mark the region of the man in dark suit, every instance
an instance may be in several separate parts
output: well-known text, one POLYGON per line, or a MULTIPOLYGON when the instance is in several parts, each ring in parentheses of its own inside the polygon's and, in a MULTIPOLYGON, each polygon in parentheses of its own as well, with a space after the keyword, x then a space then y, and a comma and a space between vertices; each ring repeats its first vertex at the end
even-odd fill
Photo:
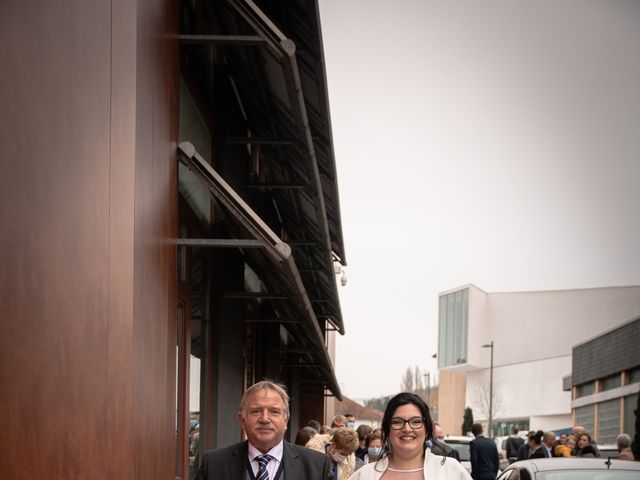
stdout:
POLYGON ((283 440, 289 417, 289 398, 284 386, 265 380, 250 387, 244 392, 237 415, 248 440, 228 447, 207 452, 204 456, 196 480, 295 480, 299 479, 320 480, 329 480, 334 477, 330 474, 328 457, 321 453, 292 444, 283 440))
POLYGON ((472 432, 476 438, 470 442, 470 458, 472 469, 471 475, 474 480, 496 480, 497 473, 499 469, 499 457, 496 445, 492 440, 487 438, 482 435, 483 429, 480 424, 476 423, 472 425, 472 432))

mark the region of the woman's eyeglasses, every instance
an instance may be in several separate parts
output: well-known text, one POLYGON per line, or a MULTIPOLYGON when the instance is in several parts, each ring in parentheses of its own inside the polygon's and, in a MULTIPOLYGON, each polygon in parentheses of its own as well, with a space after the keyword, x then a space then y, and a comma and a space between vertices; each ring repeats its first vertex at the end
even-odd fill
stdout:
POLYGON ((391 428, 395 430, 399 430, 403 429, 405 424, 408 423, 411 428, 415 430, 416 429, 420 429, 424 423, 424 418, 416 416, 408 419, 408 420, 398 417, 392 417, 390 424, 391 428))

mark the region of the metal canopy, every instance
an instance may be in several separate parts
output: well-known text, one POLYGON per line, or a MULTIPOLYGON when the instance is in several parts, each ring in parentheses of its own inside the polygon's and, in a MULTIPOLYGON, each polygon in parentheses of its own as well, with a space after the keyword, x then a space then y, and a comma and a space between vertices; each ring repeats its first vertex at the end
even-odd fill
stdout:
POLYGON ((306 353, 299 357, 300 366, 319 371, 319 376, 325 385, 336 397, 341 398, 341 394, 329 355, 325 347, 323 333, 289 245, 281 240, 271 229, 212 167, 201 157, 190 142, 184 142, 179 145, 180 159, 203 183, 226 213, 226 228, 234 239, 180 239, 179 244, 197 247, 226 247, 235 246, 233 240, 237 240, 236 247, 242 248, 245 256, 270 291, 257 294, 250 292, 230 292, 222 298, 230 299, 245 299, 251 296, 259 297, 270 302, 277 316, 273 318, 245 319, 254 322, 282 323, 306 353))
MULTIPOLYGON (((345 333, 333 265, 334 259, 346 265, 343 245, 338 196, 326 87, 326 82, 316 2, 286 2, 285 15, 279 15, 275 9, 267 14, 252 0, 228 0, 228 3, 243 21, 235 26, 238 33, 246 35, 255 33, 264 40, 266 46, 230 49, 227 53, 229 70, 250 119, 252 131, 256 138, 279 139, 279 144, 262 142, 264 157, 270 165, 269 185, 299 185, 303 188, 289 189, 281 188, 273 193, 291 236, 316 247, 293 252, 305 274, 302 279, 310 292, 329 301, 315 307, 316 315, 327 318, 341 335, 345 333), (285 27, 296 35, 291 38, 281 31, 285 27), (256 72, 255 63, 264 63, 262 69, 256 72), (290 142, 285 149, 281 147, 283 142, 290 142)), ((247 144, 256 145, 253 140, 247 138, 247 144)))
POLYGON ((216 105, 213 71, 227 76, 244 119, 244 126, 226 133, 222 141, 227 145, 237 145, 260 159, 262 177, 247 178, 244 182, 231 183, 235 190, 267 195, 277 213, 277 219, 269 217, 269 226, 294 248, 293 253, 306 289, 312 297, 330 301, 312 304, 317 317, 327 319, 339 333, 345 334, 333 262, 346 263, 342 234, 337 184, 318 8, 316 0, 229 0, 222 2, 195 0, 191 3, 198 14, 198 21, 182 29, 183 60, 188 63, 198 81, 202 104, 216 105))

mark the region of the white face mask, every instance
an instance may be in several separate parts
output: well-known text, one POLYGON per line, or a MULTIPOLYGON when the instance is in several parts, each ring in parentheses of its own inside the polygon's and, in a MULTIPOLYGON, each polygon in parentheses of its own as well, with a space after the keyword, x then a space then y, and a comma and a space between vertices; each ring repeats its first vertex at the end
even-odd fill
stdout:
POLYGON ((334 452, 336 453, 331 454, 332 459, 337 463, 343 464, 341 463, 346 463, 348 457, 338 452, 334 452))

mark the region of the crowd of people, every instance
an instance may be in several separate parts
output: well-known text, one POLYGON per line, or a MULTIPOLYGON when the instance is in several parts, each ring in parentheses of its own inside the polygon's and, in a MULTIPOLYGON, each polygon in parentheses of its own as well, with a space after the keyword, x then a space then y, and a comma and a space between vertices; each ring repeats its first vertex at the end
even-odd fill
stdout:
MULTIPOLYGON (((289 419, 289 397, 284 386, 265 379, 251 386, 243 394, 237 416, 248 440, 204 453, 198 471, 196 480, 234 480, 275 480, 304 478, 310 480, 470 480, 472 477, 462 465, 457 451, 441 440, 444 436, 438 425, 432 420, 428 405, 419 395, 405 391, 391 398, 384 412, 381 428, 375 429, 365 425, 357 426, 353 415, 337 415, 328 426, 313 420, 297 432, 296 441, 292 444, 283 439, 289 419)), ((526 442, 518 436, 516 428, 503 445, 511 460, 557 456, 599 456, 599 451, 583 427, 575 427, 573 436, 556 438, 553 432, 530 432, 526 442)), ((498 468, 498 454, 494 440, 483 437, 481 424, 474 424, 472 430, 476 438, 470 444, 470 450, 473 479, 494 479, 498 468)), ((620 435, 619 440, 620 458, 633 457, 629 448, 629 436, 620 435)))
MULTIPOLYGON (((503 447, 510 462, 527 459, 558 457, 593 457, 600 458, 601 455, 597 445, 583 426, 577 426, 572 429, 572 434, 563 433, 558 436, 552 431, 529 431, 526 440, 519 436, 517 427, 513 427, 511 436, 503 442, 503 447)), ((629 434, 621 433, 616 440, 618 451, 617 459, 635 460, 630 447, 631 441, 629 434)))

